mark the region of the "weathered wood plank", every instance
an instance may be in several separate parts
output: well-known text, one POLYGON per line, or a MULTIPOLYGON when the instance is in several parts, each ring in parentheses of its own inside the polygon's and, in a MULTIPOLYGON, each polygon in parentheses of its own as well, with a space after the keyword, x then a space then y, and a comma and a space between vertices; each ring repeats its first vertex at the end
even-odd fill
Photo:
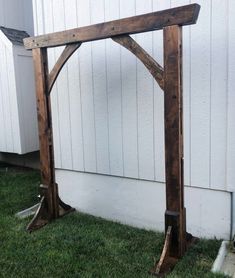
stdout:
POLYGON ((48 67, 47 48, 42 49, 38 48, 33 50, 33 56, 36 81, 37 110, 38 118, 39 141, 40 147, 41 176, 42 185, 41 183, 40 187, 41 203, 33 218, 27 227, 27 230, 31 231, 40 228, 45 225, 50 221, 75 210, 74 209, 62 202, 58 195, 58 186, 55 181, 54 153, 53 146, 52 126, 51 105, 50 97, 48 94, 48 67))
POLYGON ((77 43, 75 44, 67 45, 60 56, 50 73, 49 75, 48 82, 48 89, 47 93, 49 94, 56 80, 56 79, 64 65, 74 52, 80 47, 81 43, 77 43))
POLYGON ((50 47, 68 44, 70 43, 91 41, 96 40, 103 39, 119 35, 139 33, 161 29, 166 26, 177 25, 188 25, 196 23, 200 8, 199 4, 193 4, 184 6, 156 12, 146 14, 98 24, 93 25, 69 30, 65 31, 48 34, 35 37, 31 37, 24 40, 24 42, 26 49, 31 49, 41 47, 50 47))
POLYGON ((157 63, 140 45, 133 39, 129 36, 127 35, 123 35, 125 36, 119 36, 111 38, 116 42, 123 46, 134 54, 145 66, 157 82, 162 89, 164 89, 163 69, 160 64, 157 63))
POLYGON ((53 218, 58 216, 58 203, 56 202, 57 196, 57 189, 55 185, 54 160, 53 147, 52 128, 51 113, 50 98, 47 93, 48 66, 47 55, 47 49, 42 49, 38 48, 33 50, 33 55, 35 75, 36 85, 37 108, 38 120, 39 141, 40 149, 41 175, 41 181, 44 187, 41 187, 42 195, 45 196, 48 206, 49 218, 53 218))
POLYGON ((165 161, 166 183, 166 218, 165 227, 172 226, 172 239, 174 243, 170 252, 172 256, 180 257, 183 253, 185 249, 186 240, 184 212, 184 192, 183 169, 183 131, 182 82, 182 28, 179 26, 172 26, 163 28, 164 38, 164 82, 165 98, 164 102, 165 116, 165 161))

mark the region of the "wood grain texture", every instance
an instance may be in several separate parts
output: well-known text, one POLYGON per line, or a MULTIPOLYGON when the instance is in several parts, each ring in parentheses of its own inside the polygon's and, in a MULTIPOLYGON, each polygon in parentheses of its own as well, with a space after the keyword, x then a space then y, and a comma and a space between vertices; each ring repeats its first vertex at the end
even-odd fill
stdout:
POLYGON ((41 174, 40 195, 41 199, 40 205, 33 218, 27 227, 28 232, 42 227, 52 220, 64 215, 75 210, 61 201, 58 194, 58 186, 55 180, 55 173, 54 156, 53 141, 52 118, 50 95, 48 93, 48 78, 49 80, 47 51, 46 47, 42 49, 38 48, 33 50, 34 69, 35 76, 37 103, 38 126, 40 150, 41 174))
POLYGON ((58 205, 56 201, 57 197, 57 191, 55 185, 54 159, 53 146, 52 127, 51 112, 50 99, 47 93, 48 66, 47 57, 47 49, 34 49, 33 54, 36 88, 37 104, 38 124, 39 140, 40 152, 41 174, 41 180, 42 184, 41 191, 42 196, 45 196, 47 202, 49 215, 49 219, 53 218, 58 216, 58 205))
POLYGON ((51 170, 54 167, 53 160, 50 159, 51 155, 51 147, 50 149, 51 141, 51 137, 52 133, 50 120, 48 119, 50 111, 48 97, 46 94, 47 90, 47 73, 48 75, 47 68, 47 49, 35 49, 33 52, 34 67, 36 80, 37 107, 39 136, 40 140, 41 163, 45 168, 42 169, 42 184, 49 184, 54 182, 54 176, 51 170), (45 166, 49 165, 49 167, 45 166))
POLYGON ((166 202, 165 225, 165 229, 167 232, 168 227, 172 225, 172 245, 170 248, 170 255, 177 257, 181 257, 185 251, 186 245, 186 229, 184 205, 184 188, 183 155, 183 106, 182 83, 182 27, 176 26, 170 26, 163 29, 164 41, 164 86, 165 94, 164 104, 165 126, 165 161, 166 183, 166 202))
POLYGON ((81 43, 77 43, 75 44, 67 45, 63 51, 52 69, 49 74, 48 85, 48 94, 50 93, 53 86, 55 82, 57 77, 62 69, 62 68, 67 61, 76 50, 80 47, 81 43))
MULTIPOLYGON (((190 185, 191 177, 191 127, 192 129, 191 122, 191 109, 190 111, 191 105, 191 67, 191 27, 187 27, 183 28, 183 32, 182 36, 183 42, 183 50, 182 48, 183 54, 183 93, 184 119, 184 128, 183 126, 184 134, 184 185, 190 185)), ((190 0, 171 0, 171 6, 178 6, 190 4, 190 0)), ((201 13, 199 19, 199 20, 195 26, 197 25, 201 18, 201 13)))
POLYGON ((182 78, 181 67, 182 59, 181 48, 182 32, 179 26, 173 26, 164 28, 164 66, 165 88, 165 98, 164 102, 165 114, 165 146, 166 150, 165 154, 166 160, 166 165, 165 169, 166 173, 166 184, 167 196, 171 196, 167 201, 167 208, 170 210, 174 210, 179 211, 181 208, 181 201, 176 203, 175 199, 180 200, 182 197, 180 191, 183 184, 182 168, 183 148, 182 104, 182 78))
POLYGON ((193 4, 185 6, 142 15, 109 22, 97 24, 92 26, 88 26, 50 34, 40 36, 36 37, 32 37, 24 40, 24 42, 26 49, 30 49, 40 47, 49 47, 63 45, 70 43, 91 41, 96 40, 103 39, 118 35, 139 33, 144 32, 162 29, 164 26, 179 25, 188 25, 196 23, 200 8, 200 6, 196 4, 193 4))
POLYGON ((163 69, 161 65, 156 62, 137 42, 129 36, 125 35, 126 36, 122 36, 112 37, 113 40, 126 48, 134 54, 146 67, 150 73, 158 83, 161 88, 164 89, 163 69))

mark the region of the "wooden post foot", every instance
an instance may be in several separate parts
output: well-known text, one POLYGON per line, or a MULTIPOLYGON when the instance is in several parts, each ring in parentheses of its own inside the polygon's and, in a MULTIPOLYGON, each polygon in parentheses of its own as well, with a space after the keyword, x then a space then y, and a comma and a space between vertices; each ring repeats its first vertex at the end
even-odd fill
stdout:
MULTIPOLYGON (((167 230, 163 249, 159 260, 155 265, 149 272, 149 273, 158 277, 163 277, 171 271, 177 263, 179 261, 180 257, 176 257, 170 256, 170 252, 172 243, 172 226, 168 226, 167 230)), ((195 244, 198 240, 198 238, 194 237, 190 234, 186 232, 186 250, 193 244, 195 244)))
MULTIPOLYGON (((46 200, 45 196, 43 196, 40 202, 40 204, 33 218, 26 228, 28 230, 27 231, 31 232, 41 228, 47 224, 52 220, 58 218, 51 217, 51 214, 49 213, 48 204, 46 200)), ((61 217, 71 212, 75 211, 75 209, 70 206, 66 204, 58 197, 59 212, 59 216, 57 217, 61 217)))
POLYGON ((34 215, 34 216, 28 225, 26 229, 27 231, 31 232, 40 228, 47 224, 49 221, 48 209, 45 197, 43 196, 41 200, 38 208, 34 215))
POLYGON ((73 208, 67 204, 65 204, 59 197, 59 217, 61 217, 71 212, 75 211, 75 208, 73 208))
POLYGON ((174 266, 177 262, 177 258, 171 257, 169 256, 169 252, 172 239, 172 226, 168 226, 165 239, 164 246, 159 261, 155 264, 154 268, 150 270, 150 273, 153 275, 160 277, 164 277, 174 266))

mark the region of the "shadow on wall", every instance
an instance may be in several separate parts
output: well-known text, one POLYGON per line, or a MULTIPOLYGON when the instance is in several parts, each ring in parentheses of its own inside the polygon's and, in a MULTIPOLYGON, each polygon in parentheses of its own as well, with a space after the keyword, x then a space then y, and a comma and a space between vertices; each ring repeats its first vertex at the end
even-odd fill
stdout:
POLYGON ((20 166, 29 167, 35 169, 39 169, 40 167, 40 162, 39 151, 34 151, 36 152, 33 152, 22 155, 11 153, 0 153, 0 162, 4 162, 20 166))

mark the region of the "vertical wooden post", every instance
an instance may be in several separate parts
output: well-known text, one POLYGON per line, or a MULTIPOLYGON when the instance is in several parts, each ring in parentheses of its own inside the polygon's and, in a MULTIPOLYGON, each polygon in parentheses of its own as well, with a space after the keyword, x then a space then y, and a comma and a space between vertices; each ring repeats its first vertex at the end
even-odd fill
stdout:
MULTIPOLYGON (((41 174, 41 183, 40 190, 41 200, 40 205, 32 220, 28 225, 27 230, 31 231, 39 228, 46 224, 50 221, 75 210, 72 207, 66 204, 59 198, 58 191, 58 186, 55 181, 54 157, 53 140, 52 120, 51 109, 51 103, 49 91, 50 90, 49 85, 48 60, 47 55, 47 48, 36 48, 32 50, 33 54, 35 76, 36 88, 37 109, 40 152, 41 174)), ((73 53, 74 52, 69 52, 69 55, 73 53)), ((71 48, 73 51, 74 47, 71 48)))
POLYGON ((28 227, 29 230, 36 228, 59 216, 59 206, 58 193, 57 186, 55 182, 54 163, 53 143, 52 132, 52 125, 51 110, 50 97, 48 93, 48 71, 47 48, 37 48, 32 50, 33 54, 36 88, 37 109, 40 152, 41 174, 41 179, 42 185, 40 186, 41 196, 44 202, 41 204, 40 213, 36 214, 34 219, 31 222, 28 227), (40 220, 37 218, 40 217, 40 220))
POLYGON ((189 245, 195 243, 197 239, 190 234, 186 232, 186 211, 184 205, 184 183, 183 130, 183 104, 182 81, 182 27, 177 25, 163 27, 164 45, 164 107, 165 129, 165 161, 166 183, 166 201, 165 224, 165 242, 160 259, 150 272, 155 275, 162 277, 174 267, 177 262, 184 254, 189 245))
POLYGON ((182 76, 182 27, 175 25, 163 28, 164 40, 164 84, 165 98, 164 102, 165 128, 165 161, 166 183, 166 201, 165 224, 165 232, 170 225, 172 228, 172 245, 170 243, 169 256, 180 258, 186 250, 186 226, 184 202, 184 195, 183 152, 183 129, 182 76))

